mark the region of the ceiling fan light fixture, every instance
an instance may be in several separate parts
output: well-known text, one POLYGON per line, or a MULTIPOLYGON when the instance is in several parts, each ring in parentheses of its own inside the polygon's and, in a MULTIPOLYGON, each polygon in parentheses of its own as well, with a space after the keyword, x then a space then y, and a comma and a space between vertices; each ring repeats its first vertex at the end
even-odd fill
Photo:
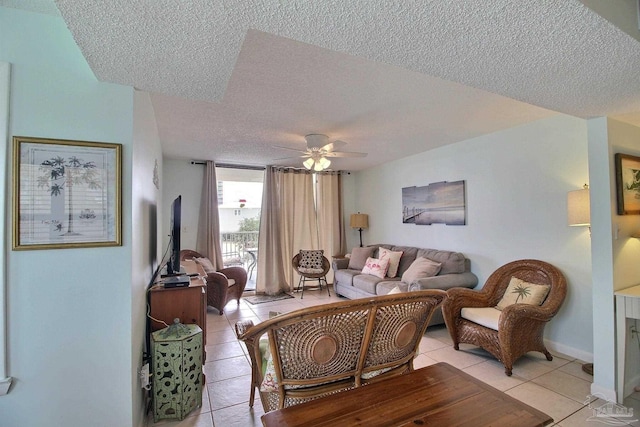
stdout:
MULTIPOLYGON (((340 158, 367 157, 365 153, 337 151, 348 143, 340 140, 329 142, 329 136, 322 134, 307 134, 305 138, 307 142, 307 147, 303 150, 295 148, 274 145, 275 148, 298 152, 303 154, 299 157, 306 158, 302 163, 307 170, 312 170, 318 172, 329 168, 332 163, 329 158, 339 157, 340 158)), ((276 159, 277 160, 292 160, 292 158, 276 159)))
POLYGON ((319 163, 321 167, 321 170, 328 168, 331 164, 331 161, 324 157, 321 157, 318 161, 317 163, 319 163))
POLYGON ((309 170, 312 168, 315 162, 315 160, 311 157, 307 159, 303 162, 304 167, 309 170))

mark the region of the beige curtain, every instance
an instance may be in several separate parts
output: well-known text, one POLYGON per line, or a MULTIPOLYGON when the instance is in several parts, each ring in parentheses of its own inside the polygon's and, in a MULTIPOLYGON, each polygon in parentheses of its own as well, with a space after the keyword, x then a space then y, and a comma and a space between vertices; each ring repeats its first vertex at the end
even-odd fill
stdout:
POLYGON ((196 242, 196 251, 210 259, 214 267, 218 270, 223 268, 223 261, 221 251, 218 207, 217 184, 215 166, 214 161, 206 161, 201 197, 201 201, 196 242))
MULTIPOLYGON (((319 239, 319 248, 324 250, 325 256, 331 261, 332 256, 337 255, 342 255, 346 253, 346 244, 345 229, 343 221, 341 173, 337 172, 324 172, 316 175, 317 183, 316 201, 317 223, 317 227, 319 239)), ((327 281, 333 284, 333 269, 327 275, 327 281)))
POLYGON ((265 173, 260 229, 256 292, 272 295, 291 291, 297 282, 291 263, 293 256, 301 249, 314 249, 318 247, 317 223, 314 200, 313 175, 305 170, 287 168, 267 167, 265 173))

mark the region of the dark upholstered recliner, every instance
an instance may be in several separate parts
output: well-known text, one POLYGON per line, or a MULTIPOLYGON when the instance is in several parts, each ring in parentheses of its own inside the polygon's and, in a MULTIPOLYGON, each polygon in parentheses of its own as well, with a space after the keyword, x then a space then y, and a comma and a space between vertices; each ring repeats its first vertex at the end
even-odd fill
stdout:
MULTIPOLYGON (((230 300, 236 299, 238 303, 244 291, 247 280, 247 272, 241 267, 234 266, 221 269, 217 271, 207 271, 206 279, 207 285, 207 305, 211 306, 217 309, 222 316, 223 309, 230 300)), ((198 261, 198 259, 205 258, 199 253, 192 250, 182 250, 180 253, 180 260, 188 260, 192 259, 198 261)))
MULTIPOLYGON (((566 279, 556 267, 539 260, 526 259, 511 262, 499 268, 489 276, 483 288, 479 291, 461 288, 452 288, 447 291, 447 298, 441 307, 447 328, 453 341, 454 349, 459 350, 459 343, 469 343, 483 348, 503 363, 507 377, 512 374, 513 363, 524 354, 530 351, 542 352, 550 362, 553 358, 544 345, 543 336, 546 323, 552 319, 561 307, 566 295, 566 279), (504 306, 500 312, 496 307, 501 301, 513 277, 529 284, 549 285, 548 293, 540 305, 517 303, 504 306)), ((528 292, 526 285, 514 290, 509 294, 517 296, 528 292)))

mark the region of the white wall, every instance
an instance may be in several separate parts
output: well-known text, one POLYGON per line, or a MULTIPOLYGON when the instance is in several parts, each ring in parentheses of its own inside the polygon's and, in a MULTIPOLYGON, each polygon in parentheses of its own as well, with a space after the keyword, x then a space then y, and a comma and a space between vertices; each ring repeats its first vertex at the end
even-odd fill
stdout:
POLYGON ((612 234, 612 214, 615 201, 611 180, 613 162, 607 134, 607 121, 605 117, 588 120, 588 138, 589 168, 591 181, 590 194, 592 234, 592 300, 594 343, 594 381, 591 387, 592 393, 602 394, 609 400, 615 401, 615 349, 613 283, 612 234))
MULTIPOLYGON (((97 426, 129 426, 132 422, 132 362, 131 219, 131 169, 133 117, 133 89, 125 87, 97 82, 61 18, 0 7, 0 60, 12 63, 9 133, 13 135, 123 143, 123 247, 11 251, 7 255, 8 372, 15 380, 8 395, 0 397, 0 424, 4 426, 25 426, 34 427, 58 425, 74 427, 97 426)), ((12 217, 9 213, 4 230, 10 230, 12 217)), ((3 199, 3 209, 8 210, 11 202, 3 199)), ((10 232, 3 235, 9 245, 10 232)), ((10 185, 3 179, 2 186, 10 185)))
POLYGON ((163 221, 161 225, 162 235, 162 249, 165 250, 169 242, 169 232, 170 204, 178 195, 182 195, 181 214, 182 218, 181 243, 181 249, 196 249, 196 242, 202 185, 205 167, 204 165, 192 165, 189 160, 179 159, 165 159, 163 165, 163 186, 161 187, 163 196, 162 213, 163 221))
MULTIPOLYGON (((6 331, 7 318, 6 315, 6 286, 5 261, 9 245, 6 239, 0 243, 0 270, 0 396, 6 394, 11 383, 7 368, 7 347, 8 339, 6 331)), ((0 62, 0 164, 5 165, 9 162, 10 154, 8 149, 9 145, 9 116, 10 64, 6 62, 0 62)), ((5 236, 9 234, 6 226, 6 209, 0 209, 0 224, 5 236)), ((5 185, 0 185, 0 200, 7 200, 7 189, 5 185)), ((6 167, 1 175, 0 182, 6 183, 10 178, 6 167)))
MULTIPOLYGON (((358 211, 369 214, 369 229, 363 232, 364 244, 389 243, 459 251, 471 259, 472 272, 478 275, 481 284, 498 267, 510 261, 523 258, 536 258, 555 264, 565 275, 568 282, 568 295, 558 315, 546 328, 546 337, 551 348, 588 361, 592 359, 593 343, 591 304, 591 262, 589 230, 585 227, 567 227, 567 192, 580 188, 589 181, 588 172, 587 129, 585 120, 559 115, 554 117, 433 150, 356 173, 354 194, 345 193, 345 202, 351 196, 355 201, 346 203, 345 215, 358 211), (402 187, 427 185, 436 181, 466 181, 467 226, 459 226, 402 224, 402 187)), ((347 233, 350 243, 354 242, 351 233, 347 233)))
MULTIPOLYGON (((640 217, 636 215, 617 215, 616 194, 615 163, 614 156, 616 152, 640 157, 640 128, 624 123, 609 119, 607 123, 607 135, 611 153, 610 164, 610 185, 611 197, 612 231, 609 236, 613 257, 613 289, 609 285, 601 291, 611 292, 640 284, 640 239, 630 238, 631 234, 640 230, 640 217)), ((626 380, 627 393, 633 392, 633 387, 640 385, 640 355, 639 344, 629 331, 629 325, 635 322, 630 320, 627 329, 627 346, 626 380)), ((601 309, 599 313, 595 317, 600 322, 601 309)), ((606 373, 613 374, 614 370, 608 370, 606 373)), ((610 352, 610 357, 614 357, 615 353, 610 352)), ((609 342, 615 342, 610 337, 609 342)), ((613 315, 609 308, 609 314, 613 315)))
POLYGON ((158 185, 162 187, 162 153, 153 108, 148 94, 135 90, 134 99, 133 167, 132 196, 132 225, 132 255, 131 318, 132 326, 131 349, 131 371, 135 374, 131 376, 133 422, 133 426, 144 426, 144 412, 147 392, 142 390, 137 374, 143 363, 143 353, 148 350, 145 346, 146 328, 146 291, 161 255, 160 224, 164 223, 163 218, 159 218, 158 206, 162 206, 162 192, 154 183, 154 174, 160 180, 158 185))

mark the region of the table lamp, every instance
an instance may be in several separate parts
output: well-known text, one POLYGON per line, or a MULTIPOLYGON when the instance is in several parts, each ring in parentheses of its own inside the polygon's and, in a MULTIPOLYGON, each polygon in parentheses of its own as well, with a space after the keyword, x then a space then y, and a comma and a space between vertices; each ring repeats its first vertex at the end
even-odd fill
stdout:
POLYGON ((368 214, 362 214, 359 212, 356 214, 351 214, 350 219, 350 228, 357 228, 359 232, 360 238, 360 247, 363 247, 362 240, 362 230, 368 228, 368 214))

